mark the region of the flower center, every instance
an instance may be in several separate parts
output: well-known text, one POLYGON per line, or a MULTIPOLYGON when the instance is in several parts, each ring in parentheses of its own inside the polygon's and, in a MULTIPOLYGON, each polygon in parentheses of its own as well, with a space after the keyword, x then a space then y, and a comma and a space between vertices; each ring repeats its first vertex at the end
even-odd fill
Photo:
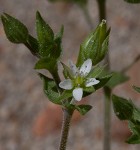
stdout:
POLYGON ((84 85, 84 77, 79 75, 75 77, 77 78, 74 79, 74 86, 76 87, 80 87, 84 85))

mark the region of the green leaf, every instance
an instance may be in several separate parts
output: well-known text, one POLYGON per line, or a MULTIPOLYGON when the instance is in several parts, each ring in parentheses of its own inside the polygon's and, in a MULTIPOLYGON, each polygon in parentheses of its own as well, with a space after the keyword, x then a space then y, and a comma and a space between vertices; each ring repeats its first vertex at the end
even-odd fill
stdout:
POLYGON ((64 31, 64 26, 62 25, 59 32, 55 35, 55 41, 57 41, 61 43, 64 31))
POLYGON ((129 144, 139 144, 140 142, 140 137, 138 135, 134 134, 133 134, 125 141, 129 144))
POLYGON ((30 50, 32 54, 38 57, 40 57, 38 51, 39 53, 38 47, 38 43, 37 39, 36 39, 30 35, 29 34, 26 42, 27 43, 24 43, 26 47, 30 50))
POLYGON ((54 58, 59 59, 61 55, 62 51, 62 45, 61 47, 62 43, 62 39, 64 30, 64 26, 62 26, 59 32, 55 35, 54 44, 54 48, 52 53, 52 57, 56 57, 54 58))
POLYGON ((136 3, 140 3, 140 0, 123 0, 129 3, 136 4, 136 3))
POLYGON ((75 105, 75 110, 76 108, 77 112, 78 110, 81 115, 85 115, 88 111, 92 109, 92 106, 90 105, 86 105, 82 104, 84 105, 75 105))
POLYGON ((133 112, 132 121, 137 124, 138 122, 140 125, 140 109, 138 108, 133 104, 134 108, 133 112))
POLYGON ((40 78, 43 80, 44 84, 44 91, 45 93, 48 97, 48 99, 49 97, 51 101, 55 102, 59 103, 58 102, 62 104, 62 103, 61 101, 69 98, 72 97, 72 91, 68 90, 66 90, 62 93, 61 94, 59 93, 58 92, 56 84, 54 80, 47 77, 40 73, 39 74, 40 78))
POLYGON ((106 28, 106 22, 107 21, 103 20, 100 25, 99 24, 95 31, 92 32, 81 45, 80 48, 79 54, 77 62, 77 66, 81 66, 85 60, 89 59, 89 57, 92 61, 93 65, 95 65, 101 61, 102 61, 102 60, 105 56, 108 50, 108 46, 109 38, 110 28, 108 31, 106 28))
POLYGON ((51 79, 47 77, 40 73, 39 74, 40 78, 43 80, 44 86, 44 92, 51 102, 55 103, 56 104, 63 105, 63 102, 62 101, 64 100, 72 97, 72 91, 67 90, 65 91, 61 94, 59 94, 57 88, 56 84, 53 79, 51 79))
POLYGON ((121 120, 128 120, 132 119, 133 114, 133 110, 134 108, 132 102, 125 99, 121 97, 119 97, 115 95, 113 95, 112 98, 114 111, 117 117, 121 120))
POLYGON ((36 15, 36 26, 38 39, 39 45, 39 54, 43 57, 48 57, 52 52, 54 45, 54 34, 50 26, 44 21, 39 12, 37 12, 36 15))
POLYGON ((61 101, 57 98, 60 96, 57 90, 57 87, 53 79, 51 79, 47 77, 40 73, 39 74, 40 78, 42 79, 44 84, 44 89, 43 87, 44 91, 44 92, 51 102, 53 102, 53 103, 61 105, 61 101))
POLYGON ((109 82, 108 82, 106 86, 112 89, 113 88, 118 85, 123 83, 129 80, 129 77, 128 77, 123 74, 118 72, 114 72, 112 77, 109 82))
POLYGON ((129 122, 129 127, 132 133, 132 135, 128 138, 126 142, 130 144, 139 144, 140 142, 140 124, 138 125, 137 125, 134 123, 130 121, 129 122))
POLYGON ((53 58, 43 58, 39 59, 37 63, 35 65, 34 69, 46 69, 51 72, 53 72, 57 69, 57 65, 55 64, 57 64, 55 59, 53 58))
POLYGON ((14 43, 25 43, 28 37, 28 31, 25 25, 20 22, 20 21, 5 13, 3 13, 5 14, 1 16, 2 21, 6 35, 9 40, 10 41, 14 43))
POLYGON ((138 92, 140 93, 140 87, 133 86, 133 89, 138 92))
POLYGON ((111 79, 113 74, 111 73, 103 77, 99 78, 97 78, 100 82, 98 84, 94 85, 95 90, 97 90, 101 88, 106 85, 109 80, 111 79))

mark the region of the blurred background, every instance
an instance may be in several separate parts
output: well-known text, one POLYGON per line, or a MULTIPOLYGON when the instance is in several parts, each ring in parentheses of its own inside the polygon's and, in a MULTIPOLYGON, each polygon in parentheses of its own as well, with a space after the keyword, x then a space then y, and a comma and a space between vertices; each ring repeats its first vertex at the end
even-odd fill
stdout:
MULTIPOLYGON (((17 45, 9 42, 6 37, 3 28, 1 21, 0 23, 0 150, 56 150, 59 143, 62 114, 61 109, 57 106, 49 102, 45 96, 42 89, 42 83, 36 72, 33 68, 36 60, 24 45, 17 45)), ((42 15, 56 33, 58 31, 63 23, 65 28, 63 40, 63 48, 64 50, 62 58, 66 64, 68 59, 72 59, 75 63, 78 53, 80 44, 90 32, 90 29, 83 15, 83 12, 75 5, 63 3, 50 3, 46 0, 0 0, 0 14, 5 12, 21 20, 28 28, 32 35, 36 36, 35 29, 35 16, 36 10, 39 10, 42 15)), ((122 0, 107 0, 107 22, 110 27, 111 25, 110 48, 110 52, 111 70, 120 71, 130 65, 140 53, 140 20, 139 16, 140 12, 140 5, 133 5, 126 3, 122 0)), ((73 118, 72 125, 69 136, 68 150, 102 150, 103 144, 103 119, 104 115, 103 108, 104 98, 101 89, 94 94, 83 100, 83 102, 91 104, 93 108, 90 112, 83 117, 82 117, 76 112, 73 118)), ((115 116, 112 109, 112 121, 111 138, 112 142, 111 146, 113 150, 139 150, 138 146, 125 144, 125 139, 131 134, 127 126, 127 122, 121 122, 115 116)), ((133 85, 140 86, 140 61, 138 61, 125 73, 132 79, 114 89, 114 93, 127 98, 131 98, 140 107, 140 95, 133 91, 131 86, 133 85)), ((95 28, 98 23, 98 12, 96 0, 89 0, 88 7, 95 28)))

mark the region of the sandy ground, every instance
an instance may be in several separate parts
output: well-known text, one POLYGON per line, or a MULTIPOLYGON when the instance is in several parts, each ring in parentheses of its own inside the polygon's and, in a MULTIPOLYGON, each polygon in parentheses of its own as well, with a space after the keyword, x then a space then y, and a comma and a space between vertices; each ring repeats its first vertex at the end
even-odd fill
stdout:
MULTIPOLYGON (((46 100, 46 98, 42 90, 42 84, 36 72, 33 68, 36 60, 23 45, 16 45, 9 42, 5 36, 1 21, 0 23, 0 150, 56 150, 59 142, 61 119, 61 110, 46 100)), ((38 9, 47 22, 51 25, 55 32, 57 32, 63 23, 65 27, 63 42, 63 60, 66 64, 68 59, 76 60, 80 44, 88 34, 90 32, 89 27, 85 20, 81 11, 76 5, 69 5, 61 3, 51 4, 46 0, 39 1, 37 0, 0 0, 0 13, 6 12, 19 19, 26 24, 32 35, 36 36, 35 31, 35 13, 38 9)), ((108 0, 107 5, 108 25, 112 27, 110 39, 110 58, 112 70, 120 71, 128 65, 132 63, 135 58, 140 54, 140 20, 139 16, 140 12, 140 5, 131 5, 126 3, 122 0, 117 1, 115 0, 108 0)), ((75 115, 70 132, 68 146, 68 150, 102 150, 103 130, 103 105, 104 101, 102 93, 102 89, 96 93, 84 100, 86 102, 92 105, 93 109, 85 116, 80 118, 78 114, 75 115)), ((130 133, 129 133, 126 122, 120 122, 114 115, 112 110, 112 142, 111 146, 113 150, 140 150, 139 146, 125 144, 124 141, 130 133)), ((138 63, 133 65, 131 69, 127 71, 127 75, 131 76, 131 80, 125 84, 121 85, 114 90, 115 93, 125 97, 134 99, 136 104, 140 105, 140 96, 132 90, 131 85, 140 85, 140 69, 139 71, 140 61, 138 63)), ((94 26, 98 25, 98 18, 97 5, 95 0, 89 0, 89 5, 88 5, 94 26)))

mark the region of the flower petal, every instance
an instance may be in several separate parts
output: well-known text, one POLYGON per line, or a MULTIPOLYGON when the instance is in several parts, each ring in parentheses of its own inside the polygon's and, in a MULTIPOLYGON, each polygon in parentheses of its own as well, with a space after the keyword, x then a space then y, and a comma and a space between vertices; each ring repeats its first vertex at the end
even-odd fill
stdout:
POLYGON ((75 74, 76 76, 76 74, 78 71, 78 69, 74 63, 70 60, 69 61, 69 65, 71 70, 74 76, 75 74))
POLYGON ((90 86, 98 84, 100 81, 95 79, 96 78, 90 78, 86 81, 85 85, 86 83, 86 87, 90 87, 90 86))
POLYGON ((83 93, 83 89, 81 88, 75 88, 73 91, 73 97, 74 97, 76 101, 80 101, 82 99, 83 93))
POLYGON ((63 89, 69 90, 73 88, 72 80, 71 79, 67 79, 59 83, 59 87, 61 87, 63 89))
POLYGON ((85 76, 90 72, 92 67, 92 63, 91 59, 87 59, 83 64, 80 69, 80 73, 84 75, 85 76))

